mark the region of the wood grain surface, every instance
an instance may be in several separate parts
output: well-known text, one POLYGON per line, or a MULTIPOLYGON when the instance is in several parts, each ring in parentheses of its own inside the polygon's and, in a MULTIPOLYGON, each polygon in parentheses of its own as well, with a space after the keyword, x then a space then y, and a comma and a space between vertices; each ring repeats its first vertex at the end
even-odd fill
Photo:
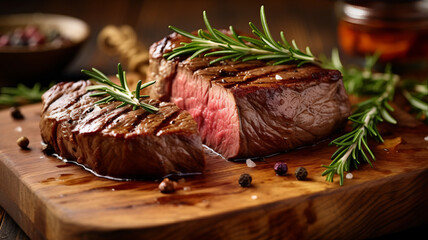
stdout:
POLYGON ((324 168, 320 165, 330 163, 329 158, 336 148, 327 146, 328 141, 309 147, 258 160, 255 168, 250 168, 244 163, 235 163, 224 160, 207 149, 207 167, 203 174, 179 180, 179 190, 173 194, 162 194, 157 190, 158 182, 146 181, 120 182, 97 177, 77 165, 66 163, 42 153, 38 125, 40 104, 23 107, 22 111, 26 118, 20 121, 11 119, 8 111, 0 111, 0 125, 3 136, 0 140, 0 203, 17 222, 31 239, 113 239, 126 238, 181 239, 340 239, 348 238, 361 239, 383 235, 428 223, 428 197, 426 193, 428 181, 428 143, 424 139, 428 132, 426 125, 413 127, 385 125, 382 129, 386 143, 382 145, 373 145, 377 159, 372 169, 369 165, 363 165, 360 170, 353 172, 354 178, 346 181, 344 186, 340 187, 336 178, 334 183, 327 183, 321 175, 324 168), (272 165, 277 161, 286 161, 290 170, 285 177, 276 176, 272 165), (240 173, 249 172, 253 177, 253 185, 249 188, 241 188, 237 183, 240 173), (308 169, 309 177, 307 181, 297 181, 292 173, 300 165, 308 169), (30 139, 29 150, 21 150, 14 141, 23 134, 30 139))

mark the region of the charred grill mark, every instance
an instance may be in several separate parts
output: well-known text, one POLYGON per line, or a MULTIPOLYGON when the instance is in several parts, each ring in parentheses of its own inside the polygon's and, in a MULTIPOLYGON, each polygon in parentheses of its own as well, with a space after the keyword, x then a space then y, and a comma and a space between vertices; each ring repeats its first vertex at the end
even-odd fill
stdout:
POLYGON ((137 116, 135 121, 131 124, 132 126, 133 127, 129 130, 130 134, 131 132, 135 132, 136 128, 150 113, 146 111, 144 111, 144 113, 136 115, 137 116))
MULTIPOLYGON (((283 85, 295 88, 304 85, 302 84, 312 83, 336 81, 341 78, 340 72, 333 70, 321 70, 315 66, 302 67, 301 69, 294 66, 282 66, 279 68, 273 68, 267 71, 260 71, 256 68, 243 72, 235 77, 225 78, 222 82, 217 81, 216 83, 226 88, 229 88, 237 86, 244 87, 249 87, 253 86, 256 87, 266 85, 283 85)), ((262 67, 258 67, 262 70, 266 70, 267 66, 262 67)))
POLYGON ((63 107, 67 107, 76 102, 84 95, 87 93, 86 88, 89 85, 88 82, 78 82, 73 84, 71 89, 69 90, 74 93, 68 95, 68 98, 65 98, 70 101, 63 107))
POLYGON ((103 124, 116 116, 122 114, 125 110, 130 111, 129 105, 128 107, 123 107, 116 109, 116 107, 121 103, 117 102, 113 102, 106 105, 98 105, 100 106, 94 104, 99 98, 94 97, 90 97, 89 103, 83 106, 79 107, 81 110, 81 114, 79 114, 78 123, 74 127, 72 131, 81 133, 94 132, 99 131, 101 127, 104 128, 103 124))
MULTIPOLYGON (((254 69, 260 67, 260 63, 258 62, 239 62, 241 63, 237 63, 225 66, 217 64, 213 65, 205 64, 207 65, 193 71, 198 71, 198 74, 200 74, 211 78, 211 80, 217 80, 226 77, 233 77, 237 76, 240 72, 254 69)), ((211 59, 207 59, 206 61, 213 60, 211 59)))
POLYGON ((165 48, 167 45, 167 43, 170 39, 170 37, 168 36, 166 37, 165 38, 160 41, 162 41, 159 45, 159 49, 157 49, 160 53, 164 53, 165 49, 165 48))
POLYGON ((68 85, 71 85, 71 83, 61 83, 59 84, 53 88, 52 88, 45 93, 42 97, 44 104, 42 111, 43 114, 50 106, 52 104, 62 96, 63 96, 63 91, 58 91, 57 89, 62 87, 66 89, 68 85))
POLYGON ((72 123, 76 123, 78 119, 79 119, 84 115, 84 111, 90 106, 93 106, 94 104, 92 97, 89 97, 89 93, 82 95, 78 101, 68 107, 68 117, 67 115, 68 121, 71 121, 72 123))
MULTIPOLYGON (((102 124, 99 129, 99 131, 103 131, 110 128, 114 128, 113 125, 114 124, 119 122, 121 117, 126 116, 127 113, 131 111, 131 108, 127 108, 126 110, 122 111, 118 111, 117 114, 113 115, 113 116, 109 118, 108 117, 106 121, 100 120, 102 124)), ((98 116, 98 118, 101 118, 101 116, 98 116)))
POLYGON ((103 114, 94 115, 96 116, 89 122, 85 124, 88 124, 97 126, 93 123, 99 122, 97 131, 102 131, 111 126, 111 124, 121 116, 126 114, 132 110, 131 107, 127 106, 129 107, 122 107, 114 110, 110 112, 110 111, 107 112, 103 114))
POLYGON ((86 115, 92 112, 95 108, 96 107, 92 106, 88 108, 84 111, 84 113, 82 114, 86 115))
POLYGON ((225 88, 232 88, 236 86, 248 87, 253 86, 257 87, 263 84, 276 84, 281 85, 286 84, 290 84, 298 82, 305 83, 309 81, 319 82, 326 78, 330 79, 335 77, 329 77, 330 74, 328 70, 320 71, 318 67, 313 65, 302 67, 302 71, 295 65, 282 65, 274 66, 260 61, 238 62, 238 63, 226 60, 212 65, 208 63, 216 57, 202 57, 200 58, 195 58, 191 60, 187 59, 180 63, 180 67, 185 67, 196 75, 210 80, 210 84, 214 84, 219 85, 225 88))
POLYGON ((163 128, 172 124, 175 124, 176 121, 174 120, 180 115, 181 111, 181 110, 177 108, 177 110, 173 112, 169 115, 165 116, 165 117, 162 122, 158 125, 154 131, 154 135, 156 135, 157 136, 163 128))
POLYGON ((85 102, 87 103, 84 102, 84 98, 82 97, 86 94, 84 94, 80 96, 79 99, 68 106, 67 107, 68 111, 66 112, 68 113, 66 117, 67 117, 67 122, 73 122, 75 120, 71 114, 75 109, 83 108, 83 107, 88 105, 92 103, 85 102))
POLYGON ((143 119, 147 117, 150 113, 142 109, 137 109, 139 110, 131 111, 124 113, 120 116, 114 119, 110 125, 110 126, 103 128, 106 130, 103 132, 108 132, 110 133, 114 132, 114 135, 125 135, 129 133, 134 132, 136 127, 143 119))
POLYGON ((255 74, 251 74, 250 70, 251 71, 255 71, 258 69, 265 69, 266 67, 267 66, 262 66, 258 65, 258 66, 239 71, 241 72, 234 77, 230 77, 224 78, 219 81, 215 81, 215 83, 219 84, 226 88, 230 88, 235 86, 238 85, 248 85, 262 78, 270 77, 274 77, 275 74, 282 72, 294 71, 294 68, 286 67, 279 67, 275 69, 272 69, 272 71, 262 71, 261 73, 255 74))
MULTIPOLYGON (((60 128, 65 123, 72 125, 73 121, 73 120, 70 114, 72 110, 79 106, 79 104, 82 100, 82 96, 86 95, 83 92, 82 94, 78 94, 75 100, 66 102, 66 106, 60 108, 62 109, 56 109, 52 111, 55 112, 59 110, 62 112, 54 114, 57 116, 55 120, 52 119, 53 123, 51 127, 51 131, 54 141, 51 142, 53 149, 57 152, 59 152, 59 143, 57 142, 58 138, 57 134, 59 126, 60 128)), ((63 95, 61 94, 57 94, 61 97, 56 98, 54 102, 53 100, 51 103, 52 105, 55 101, 59 101, 63 95)), ((79 91, 79 89, 75 89, 75 91, 79 91)))
POLYGON ((71 99, 71 101, 69 101, 69 103, 64 106, 64 108, 68 108, 73 105, 74 105, 79 102, 82 97, 87 93, 85 92, 81 94, 79 94, 74 98, 71 99))
MULTIPOLYGON (((172 34, 164 38, 155 45, 157 46, 153 50, 152 56, 156 58, 163 58, 163 55, 170 52, 175 48, 181 45, 181 42, 190 42, 191 40, 185 36, 179 35, 176 33, 172 33, 172 34)), ((179 56, 174 59, 180 61, 185 59, 187 57, 179 56)))
MULTIPOLYGON (((57 135, 59 127, 63 128, 63 127, 67 128, 71 132, 73 128, 73 126, 77 123, 77 119, 73 119, 73 115, 71 113, 75 110, 93 104, 93 102, 85 102, 85 98, 84 97, 87 93, 80 95, 78 99, 75 100, 77 101, 71 101, 67 108, 68 109, 63 112, 64 116, 61 121, 60 118, 56 118, 55 124, 52 131, 53 131, 53 135, 55 140, 52 142, 53 146, 52 146, 55 150, 57 153, 61 152, 59 148, 60 143, 61 144, 60 140, 63 141, 57 135), (64 126, 67 125, 69 126, 64 126)), ((71 134, 69 141, 75 142, 75 135, 71 134)), ((79 114, 75 116, 79 116, 81 114, 79 114)))
POLYGON ((219 77, 232 77, 237 75, 237 71, 226 71, 225 69, 221 69, 218 71, 219 77))
POLYGON ((158 43, 155 47, 150 49, 150 51, 153 57, 158 58, 162 58, 164 53, 166 53, 165 50, 169 42, 170 38, 169 36, 164 38, 160 41, 158 43))
POLYGON ((210 79, 210 84, 217 84, 227 88, 236 85, 236 79, 243 78, 238 75, 242 72, 252 70, 260 67, 260 62, 241 62, 236 64, 228 66, 216 65, 208 66, 200 69, 194 74, 199 74, 202 76, 210 79))
POLYGON ((89 84, 89 82, 79 82, 75 83, 68 83, 63 85, 63 89, 67 89, 63 91, 61 91, 57 94, 56 94, 54 98, 50 99, 51 100, 49 103, 45 103, 45 107, 47 107, 43 109, 46 110, 51 106, 55 104, 56 104, 52 110, 58 109, 59 108, 63 109, 68 107, 72 105, 78 101, 82 96, 86 94, 86 88, 89 84), (66 95, 64 91, 68 91, 66 95))

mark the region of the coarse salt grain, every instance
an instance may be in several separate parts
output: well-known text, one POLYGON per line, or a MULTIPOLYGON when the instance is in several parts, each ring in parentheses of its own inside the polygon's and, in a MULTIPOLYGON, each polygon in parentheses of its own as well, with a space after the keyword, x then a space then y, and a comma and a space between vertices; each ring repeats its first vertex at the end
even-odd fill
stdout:
POLYGON ((22 133, 22 127, 19 126, 15 128, 15 131, 20 133, 21 131, 22 133))
POLYGON ((353 174, 351 173, 347 173, 346 175, 346 179, 352 179, 353 178, 353 174))
POLYGON ((423 139, 426 141, 428 141, 428 136, 427 136, 423 139))
POLYGON ((258 199, 258 196, 257 195, 253 195, 250 197, 254 200, 258 199))
POLYGON ((247 159, 246 162, 247 166, 251 168, 255 167, 256 165, 257 164, 250 159, 247 159))
POLYGON ((276 80, 282 80, 283 79, 280 75, 276 74, 275 77, 276 80))

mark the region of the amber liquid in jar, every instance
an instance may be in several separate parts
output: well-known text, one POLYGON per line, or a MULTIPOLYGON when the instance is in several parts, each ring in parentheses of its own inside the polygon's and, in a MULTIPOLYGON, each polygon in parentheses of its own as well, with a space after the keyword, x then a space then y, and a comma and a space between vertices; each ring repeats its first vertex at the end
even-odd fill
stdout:
POLYGON ((380 53, 380 62, 390 62, 394 64, 414 64, 421 65, 428 68, 428 1, 399 1, 344 1, 340 7, 341 15, 338 26, 338 38, 340 46, 345 53, 351 56, 365 56, 380 53))

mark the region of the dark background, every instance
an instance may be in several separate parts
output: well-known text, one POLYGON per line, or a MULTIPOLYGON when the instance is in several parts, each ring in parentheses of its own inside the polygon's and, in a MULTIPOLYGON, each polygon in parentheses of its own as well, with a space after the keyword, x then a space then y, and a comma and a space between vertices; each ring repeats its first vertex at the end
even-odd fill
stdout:
MULTIPOLYGON (((140 41, 147 47, 172 32, 167 25, 173 25, 188 31, 204 28, 201 11, 206 10, 211 23, 216 28, 227 28, 232 24, 237 31, 249 32, 248 22, 251 21, 260 27, 259 8, 264 5, 270 29, 275 38, 279 40, 279 32, 284 30, 287 40, 295 39, 300 48, 304 48, 308 45, 316 56, 323 54, 329 56, 333 47, 338 47, 337 34, 337 25, 338 19, 335 9, 336 1, 328 0, 287 0, 252 1, 248 0, 210 1, 197 0, 181 1, 157 0, 152 1, 124 0, 120 1, 116 0, 69 0, 65 1, 51 0, 38 0, 28 1, 16 0, 12 1, 0 0, 0 15, 19 13, 32 13, 36 12, 62 14, 79 18, 87 22, 91 29, 91 34, 89 39, 77 56, 64 72, 56 77, 55 81, 76 80, 86 77, 80 73, 80 69, 85 68, 95 67, 108 74, 115 74, 118 57, 110 55, 100 50, 97 45, 97 36, 101 29, 108 24, 119 26, 125 24, 130 25, 136 32, 140 41)), ((0 239, 28 239, 25 235, 0 206, 0 239)), ((409 239, 425 233, 424 226, 397 234, 385 236, 379 239, 409 239)), ((344 63, 351 62, 359 62, 359 59, 343 56, 344 63)))

